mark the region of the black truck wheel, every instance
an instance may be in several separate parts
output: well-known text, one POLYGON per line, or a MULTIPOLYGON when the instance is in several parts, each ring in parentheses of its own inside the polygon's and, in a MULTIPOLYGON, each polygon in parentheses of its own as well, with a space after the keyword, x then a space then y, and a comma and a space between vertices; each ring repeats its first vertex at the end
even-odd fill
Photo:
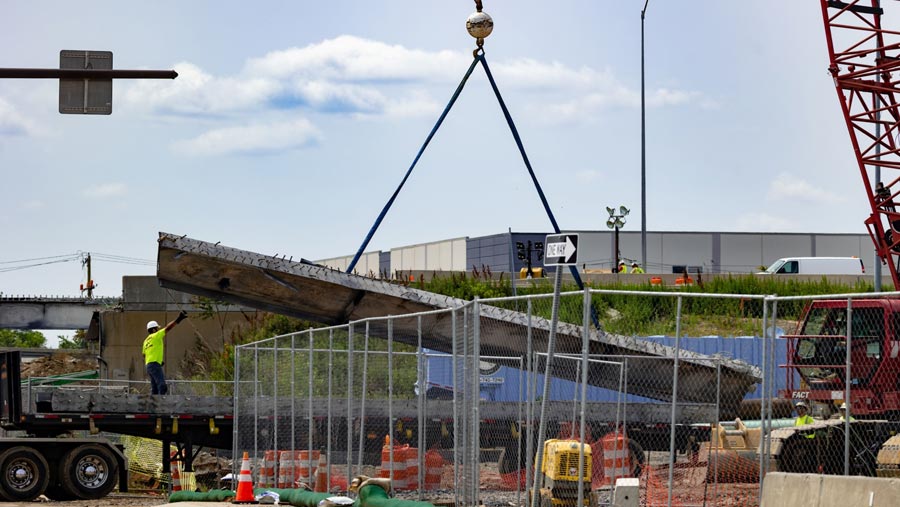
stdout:
POLYGON ((49 482, 49 468, 46 460, 39 452, 32 448, 23 446, 11 447, 0 455, 0 495, 7 501, 25 502, 33 500, 44 492, 49 482))
POLYGON ((60 484, 65 492, 77 498, 86 500, 102 498, 112 491, 117 483, 119 465, 111 451, 100 445, 88 444, 77 447, 68 452, 60 463, 59 474, 60 484))

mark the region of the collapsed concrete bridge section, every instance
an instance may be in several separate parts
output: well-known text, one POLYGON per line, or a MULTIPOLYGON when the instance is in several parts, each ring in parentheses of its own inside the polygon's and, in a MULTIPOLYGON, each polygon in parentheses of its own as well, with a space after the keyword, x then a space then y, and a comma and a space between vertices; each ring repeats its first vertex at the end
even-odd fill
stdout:
MULTIPOLYGON (((297 262, 161 232, 158 242, 158 278, 163 287, 331 325, 344 324, 355 320, 463 307, 469 302, 375 279, 337 271, 303 261, 297 262)), ((761 379, 760 370, 741 361, 680 350, 678 401, 715 406, 718 389, 721 420, 734 417, 742 399, 761 379), (717 365, 722 373, 717 388, 717 365)), ((663 401, 671 400, 675 349, 639 339, 592 329, 589 336, 590 354, 628 357, 628 393, 663 401)), ((484 304, 479 306, 479 337, 482 354, 494 356, 526 357, 529 331, 533 342, 533 351, 546 351, 550 327, 549 319, 484 304)), ((418 344, 420 328, 424 347, 448 353, 452 351, 455 314, 445 312, 429 315, 429 319, 395 319, 392 323, 393 340, 414 345, 418 344)), ((556 354, 581 354, 583 326, 560 322, 557 331, 556 354)), ((592 362, 588 376, 590 384, 617 390, 619 383, 619 366, 592 362)), ((552 376, 575 380, 578 369, 561 361, 553 361, 552 376)))

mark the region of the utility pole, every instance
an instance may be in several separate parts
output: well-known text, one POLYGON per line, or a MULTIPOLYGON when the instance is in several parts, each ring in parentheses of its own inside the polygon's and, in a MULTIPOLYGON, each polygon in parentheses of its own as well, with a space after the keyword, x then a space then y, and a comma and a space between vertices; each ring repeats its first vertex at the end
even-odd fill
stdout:
POLYGON ((81 284, 80 289, 83 292, 87 291, 87 298, 92 300, 93 294, 93 289, 96 288, 92 279, 91 260, 91 256, 88 252, 85 258, 82 262, 84 268, 86 266, 87 276, 87 285, 81 284))
POLYGON ((645 112, 645 83, 644 60, 644 23, 647 6, 650 0, 645 0, 644 6, 641 12, 641 219, 641 265, 647 270, 647 254, 646 235, 647 223, 646 216, 647 212, 646 207, 646 157, 645 112))

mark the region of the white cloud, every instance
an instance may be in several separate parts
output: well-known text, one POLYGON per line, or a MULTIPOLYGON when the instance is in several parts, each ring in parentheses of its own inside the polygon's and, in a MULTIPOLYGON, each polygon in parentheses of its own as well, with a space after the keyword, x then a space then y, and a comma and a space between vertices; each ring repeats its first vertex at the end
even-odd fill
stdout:
POLYGON ((194 155, 204 156, 230 154, 251 154, 272 153, 286 150, 297 149, 317 144, 321 136, 318 130, 308 120, 300 119, 295 121, 222 128, 209 131, 191 140, 176 143, 175 148, 179 151, 194 155))
POLYGON ((28 136, 36 134, 36 129, 33 123, 24 116, 18 112, 12 104, 0 97, 0 136, 28 136))
POLYGON ((790 173, 782 172, 771 182, 767 194, 767 198, 771 200, 798 200, 821 204, 834 204, 846 202, 846 198, 822 188, 814 186, 805 180, 790 173))
POLYGON ((98 198, 119 197, 127 194, 127 186, 122 183, 117 183, 108 183, 96 184, 84 189, 82 193, 85 197, 98 198))
POLYGON ((366 82, 379 80, 388 82, 457 79, 458 69, 465 69, 472 59, 463 52, 447 51, 430 52, 405 48, 399 45, 390 45, 380 42, 347 35, 303 47, 271 52, 262 57, 249 60, 245 67, 245 75, 258 75, 281 79, 292 79, 300 77, 322 79, 330 81, 347 81, 366 82))
POLYGON ((747 213, 739 216, 734 227, 734 231, 765 232, 782 232, 791 231, 796 229, 796 222, 780 216, 774 216, 764 212, 762 213, 747 213))
MULTIPOLYGON (((430 114, 439 111, 448 87, 457 83, 472 58, 467 51, 425 51, 347 35, 304 46, 271 52, 261 57, 249 59, 240 73, 234 76, 217 77, 188 62, 174 65, 180 76, 173 81, 142 81, 129 86, 122 99, 126 106, 167 114, 213 116, 301 108, 332 114, 407 116, 430 114), (441 100, 434 99, 428 90, 436 85, 441 85, 441 100)), ((637 107, 641 104, 639 91, 626 86, 608 69, 597 70, 586 67, 573 68, 556 61, 544 62, 525 58, 492 64, 492 71, 507 90, 520 90, 541 96, 533 99, 532 111, 540 109, 539 117, 555 120, 590 119, 600 110, 612 107, 637 107), (551 102, 554 97, 566 97, 565 101, 551 102)), ((661 88, 649 91, 647 107, 661 107, 705 102, 699 92, 661 88)))

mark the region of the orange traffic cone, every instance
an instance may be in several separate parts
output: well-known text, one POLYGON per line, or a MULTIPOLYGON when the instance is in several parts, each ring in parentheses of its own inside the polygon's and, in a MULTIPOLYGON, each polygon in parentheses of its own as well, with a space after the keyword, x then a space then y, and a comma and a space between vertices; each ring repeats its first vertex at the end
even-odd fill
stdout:
POLYGON ((316 471, 314 492, 328 492, 327 463, 324 455, 320 455, 318 465, 316 471))
POLYGON ((241 468, 238 481, 238 485, 235 498, 231 503, 238 504, 254 504, 258 503, 255 498, 253 492, 252 480, 250 468, 249 456, 248 452, 244 451, 243 455, 241 468))

